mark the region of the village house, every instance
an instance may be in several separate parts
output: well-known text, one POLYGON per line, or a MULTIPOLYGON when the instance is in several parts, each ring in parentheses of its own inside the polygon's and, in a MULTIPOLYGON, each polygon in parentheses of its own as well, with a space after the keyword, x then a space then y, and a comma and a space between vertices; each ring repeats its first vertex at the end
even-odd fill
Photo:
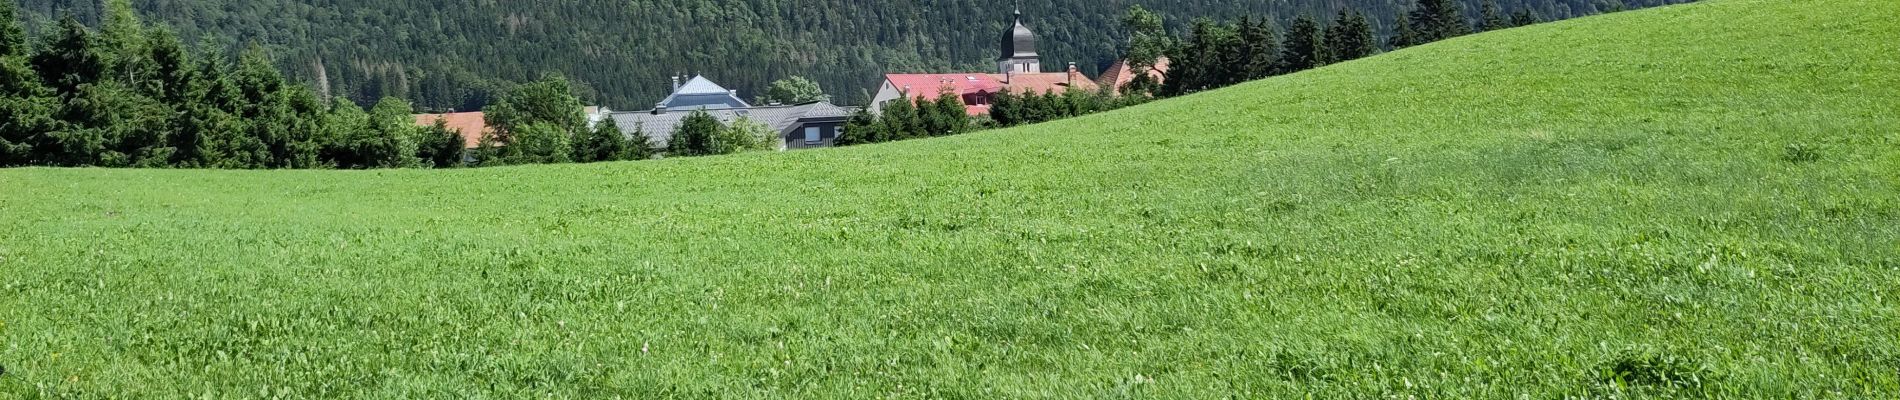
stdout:
MULTIPOLYGON (((471 149, 478 148, 483 137, 494 130, 488 126, 483 112, 457 112, 455 113, 427 114, 417 114, 413 116, 415 125, 426 127, 432 126, 439 120, 444 122, 449 129, 458 133, 464 141, 464 149, 471 149)), ((606 118, 613 111, 605 107, 591 106, 582 109, 587 121, 587 125, 590 129, 606 118)))
POLYGON ((1062 93, 1073 90, 1092 91, 1100 90, 1097 82, 1081 74, 1074 63, 1070 63, 1064 72, 1043 72, 1035 34, 1021 22, 1021 11, 1013 13, 1015 21, 1002 35, 996 73, 898 74, 886 74, 870 106, 872 113, 881 112, 883 106, 891 101, 901 99, 933 99, 945 92, 954 93, 965 105, 967 114, 974 116, 988 115, 994 96, 1006 90, 1015 93, 1062 93))
POLYGON ((762 123, 778 133, 782 141, 779 148, 783 150, 833 146, 843 131, 843 127, 853 110, 821 101, 790 105, 753 106, 740 99, 735 91, 730 91, 701 76, 695 76, 683 85, 675 78, 674 92, 650 110, 633 112, 618 112, 609 114, 619 128, 630 138, 642 134, 654 148, 667 148, 679 125, 694 112, 704 112, 727 126, 742 118, 762 123))

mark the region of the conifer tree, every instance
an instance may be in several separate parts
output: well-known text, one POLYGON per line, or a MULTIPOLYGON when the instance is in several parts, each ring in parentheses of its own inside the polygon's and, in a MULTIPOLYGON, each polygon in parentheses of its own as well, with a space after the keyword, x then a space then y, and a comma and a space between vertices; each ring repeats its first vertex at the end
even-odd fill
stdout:
POLYGON ((658 155, 661 149, 656 148, 652 143, 650 138, 644 130, 644 126, 636 125, 632 133, 626 135, 625 153, 620 157, 624 160, 648 160, 658 155))
POLYGON ((65 15, 59 22, 56 28, 48 32, 43 38, 39 50, 31 59, 31 66, 46 84, 62 96, 69 96, 77 92, 79 86, 97 82, 106 67, 91 33, 71 15, 65 15))
POLYGON ((1233 64, 1240 69, 1241 77, 1235 82, 1263 78, 1271 75, 1280 52, 1280 44, 1270 21, 1265 19, 1254 22, 1244 16, 1238 24, 1239 41, 1243 56, 1233 64))
POLYGON ((851 115, 843 126, 843 130, 834 143, 838 146, 848 146, 875 143, 877 135, 876 117, 866 109, 860 108, 851 115))
POLYGON ((1323 61, 1328 64, 1352 60, 1368 56, 1374 53, 1377 48, 1369 21, 1360 13, 1342 10, 1336 18, 1334 24, 1326 29, 1324 48, 1326 52, 1323 61))
POLYGON ((1528 9, 1523 9, 1513 14, 1510 21, 1510 25, 1514 27, 1518 27, 1530 25, 1538 23, 1540 19, 1534 12, 1528 9))
POLYGON ((464 155, 465 141, 459 132, 448 127, 446 121, 438 119, 428 126, 422 128, 420 136, 422 140, 418 155, 423 161, 423 165, 435 168, 452 168, 462 164, 464 155))
POLYGON ((1023 113, 1023 99, 1007 87, 993 95, 991 100, 990 115, 991 119, 997 126, 1004 127, 1014 126, 1022 123, 1023 113))
POLYGON ((613 118, 603 118, 588 134, 573 140, 574 148, 573 161, 580 163, 588 163, 620 160, 628 151, 628 141, 613 118))
POLYGON ((0 167, 43 164, 35 147, 48 142, 47 132, 54 122, 51 115, 55 100, 50 89, 41 84, 39 76, 27 65, 28 49, 26 34, 17 20, 14 1, 0 2, 0 167))
POLYGON ((942 136, 960 134, 965 132, 969 129, 970 121, 962 101, 953 91, 943 90, 935 100, 928 102, 928 108, 924 109, 920 102, 920 113, 927 115, 927 134, 931 136, 942 136))
POLYGON ((906 93, 904 97, 890 102, 884 108, 880 119, 886 128, 885 141, 896 140, 904 140, 923 136, 922 133, 924 129, 920 120, 915 102, 915 98, 906 93))
POLYGON ((714 117, 702 111, 695 111, 687 117, 683 119, 668 142, 668 148, 667 152, 669 156, 682 157, 703 156, 730 153, 726 149, 722 149, 717 139, 720 130, 724 129, 723 125, 714 117))
POLYGON ((1495 0, 1485 0, 1482 4, 1480 13, 1481 17, 1477 31, 1492 31, 1511 27, 1510 23, 1504 15, 1495 0))
POLYGON ((1397 25, 1391 38, 1387 41, 1387 45, 1394 50, 1421 44, 1421 35, 1412 25, 1409 18, 1404 15, 1400 15, 1396 20, 1397 25))
POLYGON ((1288 30, 1279 64, 1279 74, 1290 74, 1323 65, 1322 55, 1324 51, 1323 39, 1317 22, 1309 16, 1301 16, 1294 21, 1288 30))
POLYGON ((1408 45, 1415 45, 1428 43, 1463 35, 1469 33, 1469 25, 1463 16, 1459 6, 1454 0, 1419 0, 1416 6, 1408 15, 1410 27, 1417 31, 1417 36, 1408 41, 1408 45))

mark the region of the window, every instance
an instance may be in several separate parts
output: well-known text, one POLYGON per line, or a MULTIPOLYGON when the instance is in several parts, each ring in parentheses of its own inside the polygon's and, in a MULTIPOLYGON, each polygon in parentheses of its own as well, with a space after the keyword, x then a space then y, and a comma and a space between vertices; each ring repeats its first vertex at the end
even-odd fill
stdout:
POLYGON ((804 133, 806 144, 815 144, 821 141, 820 140, 821 127, 806 127, 804 133))

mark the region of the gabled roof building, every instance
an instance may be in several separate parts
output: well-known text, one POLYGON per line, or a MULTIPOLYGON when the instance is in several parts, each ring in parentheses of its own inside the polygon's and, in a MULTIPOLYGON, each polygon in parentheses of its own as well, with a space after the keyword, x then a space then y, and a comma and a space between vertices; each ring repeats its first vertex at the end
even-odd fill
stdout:
POLYGON ((1098 81, 1082 75, 1072 62, 1064 72, 1043 72, 1035 33, 1022 22, 1022 14, 1018 11, 1012 14, 1013 24, 1002 33, 996 73, 898 74, 886 74, 870 106, 872 113, 881 112, 884 105, 897 99, 927 99, 936 98, 946 91, 956 94, 965 105, 967 114, 975 116, 988 115, 994 96, 1006 90, 1018 94, 1027 92, 1037 94, 1049 92, 1062 93, 1072 90, 1099 91, 1098 81))
POLYGON ((671 110, 703 110, 747 108, 752 106, 738 97, 737 90, 730 90, 723 87, 702 76, 696 75, 682 84, 678 76, 672 77, 672 86, 673 92, 659 103, 657 107, 661 107, 671 110))
POLYGON ((694 113, 703 112, 727 126, 742 118, 747 118, 765 125, 778 132, 783 141, 780 149, 794 149, 818 147, 828 147, 834 145, 852 111, 823 101, 792 105, 735 108, 676 110, 669 108, 656 108, 652 110, 635 112, 619 112, 610 114, 619 128, 629 137, 644 136, 651 147, 664 148, 668 146, 677 129, 686 118, 694 113))

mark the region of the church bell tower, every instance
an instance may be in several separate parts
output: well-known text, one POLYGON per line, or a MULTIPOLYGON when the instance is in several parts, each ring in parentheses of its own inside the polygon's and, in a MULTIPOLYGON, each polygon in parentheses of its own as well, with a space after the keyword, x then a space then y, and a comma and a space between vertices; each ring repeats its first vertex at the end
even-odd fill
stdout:
POLYGON ((1013 26, 1004 33, 1001 39, 1001 54, 998 60, 999 73, 1005 74, 1018 73, 1038 73, 1042 72, 1040 65, 1039 56, 1036 51, 1036 38, 1034 33, 1021 22, 1021 12, 1018 8, 1013 14, 1014 20, 1013 26))

